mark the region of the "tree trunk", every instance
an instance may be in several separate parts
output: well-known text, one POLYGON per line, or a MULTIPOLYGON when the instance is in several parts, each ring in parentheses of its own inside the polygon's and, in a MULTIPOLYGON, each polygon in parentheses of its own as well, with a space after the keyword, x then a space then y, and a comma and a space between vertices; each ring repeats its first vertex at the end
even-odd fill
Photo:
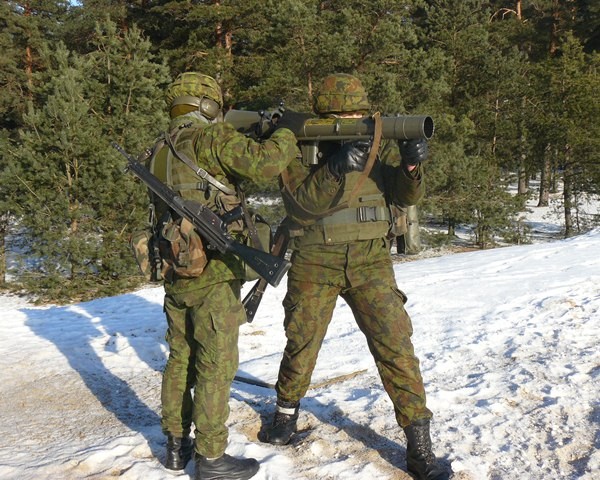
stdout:
POLYGON ((453 221, 449 221, 448 224, 448 231, 447 229, 448 235, 449 237, 453 237, 456 235, 455 228, 455 224, 453 221))
POLYGON ((577 203, 575 200, 576 193, 574 189, 573 180, 575 178, 573 165, 571 161, 571 149, 568 143, 564 148, 564 163, 565 165, 563 179, 563 198, 565 214, 565 238, 575 235, 577 231, 574 227, 574 221, 573 212, 577 210, 577 203))
POLYGON ((565 169, 563 176, 563 200, 564 208, 565 230, 565 239, 574 235, 573 223, 572 206, 572 199, 573 201, 572 193, 571 176, 569 171, 571 167, 567 166, 565 169))
POLYGON ((538 203, 537 207, 547 207, 549 204, 550 180, 551 168, 551 163, 549 158, 547 154, 544 157, 540 178, 539 195, 538 203))
POLYGON ((518 194, 523 195, 527 194, 528 188, 528 182, 527 173, 525 165, 525 159, 522 155, 519 161, 518 174, 518 194))
MULTIPOLYGON (((528 188, 528 180, 526 164, 527 164, 527 138, 525 133, 525 120, 522 114, 520 118, 521 126, 521 134, 519 140, 520 153, 519 156, 518 179, 518 194, 523 195, 527 194, 528 188)), ((517 0, 515 10, 518 21, 522 23, 522 10, 521 1, 517 0)), ((524 113, 527 102, 527 98, 523 97, 521 105, 522 111, 524 113)), ((520 50, 523 50, 522 46, 520 50)))
MULTIPOLYGON (((25 64, 24 69, 27 80, 27 84, 29 88, 29 98, 33 98, 33 55, 31 46, 28 44, 25 48, 25 64)), ((28 1, 24 6, 24 17, 31 17, 32 13, 31 8, 28 1)), ((29 37, 28 42, 31 41, 29 37)))
POLYGON ((572 214, 570 193, 570 189, 567 185, 566 179, 563 194, 564 209, 565 227, 565 238, 571 237, 573 234, 573 219, 572 214))
POLYGON ((6 282, 6 255, 5 240, 5 236, 3 232, 0 235, 0 285, 4 285, 6 282))
POLYGON ((397 236, 397 248, 400 249, 399 243, 403 241, 403 251, 401 252, 410 255, 417 255, 421 250, 421 246, 419 226, 419 222, 417 206, 413 205, 406 208, 407 212, 406 218, 407 222, 407 230, 405 234, 401 236, 402 240, 397 236))

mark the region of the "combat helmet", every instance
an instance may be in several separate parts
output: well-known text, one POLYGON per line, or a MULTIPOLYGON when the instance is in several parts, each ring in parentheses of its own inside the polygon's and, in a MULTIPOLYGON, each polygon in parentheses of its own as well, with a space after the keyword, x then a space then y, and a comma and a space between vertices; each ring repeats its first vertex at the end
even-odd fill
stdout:
POLYGON ((370 110, 370 105, 366 91, 361 82, 358 78, 352 75, 339 73, 329 75, 323 79, 322 83, 314 98, 313 107, 314 112, 321 115, 326 114, 332 114, 348 112, 359 112, 365 114, 370 110))
POLYGON ((221 89, 216 80, 210 76, 195 72, 187 72, 179 75, 168 87, 165 94, 165 100, 170 112, 172 118, 189 112, 194 110, 198 110, 205 116, 212 120, 217 117, 223 105, 223 99, 221 89))

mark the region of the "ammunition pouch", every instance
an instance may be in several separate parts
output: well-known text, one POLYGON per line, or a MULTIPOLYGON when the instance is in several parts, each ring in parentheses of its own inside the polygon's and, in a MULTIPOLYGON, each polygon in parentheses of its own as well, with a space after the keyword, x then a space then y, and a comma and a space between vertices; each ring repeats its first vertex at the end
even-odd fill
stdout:
POLYGON ((312 245, 324 244, 328 245, 339 244, 385 237, 389 231, 391 219, 389 209, 384 205, 365 205, 365 206, 346 208, 318 219, 311 224, 303 227, 300 232, 296 229, 290 229, 290 237, 293 238, 292 248, 296 249, 312 245))
POLYGON ((200 276, 204 270, 208 261, 203 242, 200 236, 196 231, 191 223, 186 218, 179 218, 173 219, 168 212, 165 220, 161 223, 162 227, 160 231, 159 242, 159 248, 162 261, 162 275, 165 280, 172 281, 178 278, 195 278, 200 276))

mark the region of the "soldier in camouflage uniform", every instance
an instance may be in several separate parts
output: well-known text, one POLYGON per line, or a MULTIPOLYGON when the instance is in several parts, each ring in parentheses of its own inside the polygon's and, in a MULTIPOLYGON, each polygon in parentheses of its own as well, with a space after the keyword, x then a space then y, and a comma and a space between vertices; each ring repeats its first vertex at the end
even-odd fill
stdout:
MULTIPOLYGON (((236 257, 213 250, 206 250, 208 261, 202 273, 197 278, 179 278, 176 274, 171 281, 165 281, 164 309, 168 325, 166 336, 170 351, 163 377, 161 397, 162 405, 162 430, 167 436, 167 451, 166 468, 181 471, 190 459, 193 448, 197 454, 195 479, 199 480, 220 479, 249 479, 259 470, 256 459, 238 459, 225 454, 228 437, 226 423, 229 413, 228 403, 231 385, 238 366, 238 327, 246 321, 245 312, 240 300, 240 290, 244 275, 243 263, 236 257), (196 428, 193 444, 189 436, 193 424, 196 428)), ((289 129, 279 127, 267 141, 255 141, 236 131, 232 125, 221 121, 223 102, 220 86, 212 77, 193 72, 180 74, 167 90, 166 101, 171 117, 170 131, 176 151, 183 153, 208 172, 209 177, 201 178, 165 145, 152 156, 149 165, 151 171, 181 196, 208 205, 216 214, 224 214, 241 205, 234 185, 240 180, 257 181, 276 177, 297 154, 296 139, 289 129)), ((241 237, 246 232, 242 221, 235 221, 228 226, 232 234, 241 237)), ((158 199, 155 203, 158 216, 166 207, 158 199)))
MULTIPOLYGON (((351 308, 359 328, 365 335, 386 391, 393 403, 397 421, 407 434, 407 469, 419 479, 436 480, 448 479, 448 475, 437 463, 431 448, 429 425, 432 414, 426 405, 426 397, 418 361, 411 341, 412 323, 404 307, 407 297, 396 285, 387 236, 390 226, 389 204, 405 207, 416 204, 424 194, 421 163, 428 156, 426 139, 388 142, 379 150, 379 158, 357 193, 349 198, 365 167, 368 154, 360 143, 321 142, 319 149, 323 153, 318 165, 307 165, 293 161, 282 175, 285 207, 289 218, 296 223, 296 229, 292 228, 292 266, 288 274, 288 290, 283 302, 285 313, 284 323, 287 340, 276 384, 277 405, 273 420, 265 432, 265 441, 280 445, 287 444, 295 432, 300 400, 306 394, 321 345, 332 317, 337 297, 341 296, 351 308), (347 207, 340 210, 333 208, 347 201, 347 207)), ((314 102, 314 110, 318 115, 359 118, 367 114, 370 108, 365 89, 355 76, 335 73, 325 78, 314 102)))

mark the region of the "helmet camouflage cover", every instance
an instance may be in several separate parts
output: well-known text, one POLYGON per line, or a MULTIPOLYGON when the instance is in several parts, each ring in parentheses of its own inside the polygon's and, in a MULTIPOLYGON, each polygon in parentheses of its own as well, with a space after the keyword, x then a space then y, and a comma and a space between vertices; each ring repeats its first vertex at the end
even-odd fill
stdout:
POLYGON ((325 77, 320 87, 315 96, 313 108, 316 114, 320 114, 354 112, 369 113, 370 105, 366 91, 361 82, 358 78, 348 74, 337 73, 325 77))
POLYGON ((185 97, 208 98, 216 102, 220 109, 223 105, 223 101, 221 89, 216 80, 210 76, 195 72, 187 72, 179 75, 169 86, 166 91, 165 100, 168 108, 170 108, 176 98, 185 97))

